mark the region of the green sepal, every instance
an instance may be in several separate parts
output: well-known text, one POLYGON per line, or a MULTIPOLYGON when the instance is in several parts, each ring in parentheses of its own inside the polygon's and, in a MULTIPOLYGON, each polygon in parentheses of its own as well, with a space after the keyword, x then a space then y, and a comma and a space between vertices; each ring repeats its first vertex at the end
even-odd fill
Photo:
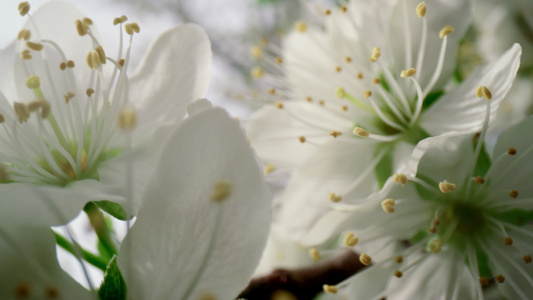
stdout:
POLYGON ((100 201, 93 201, 98 207, 110 215, 120 220, 125 221, 130 219, 134 216, 126 214, 127 213, 121 205, 107 200, 102 200, 100 201))
POLYGON ((106 270, 104 275, 104 279, 98 291, 99 299, 104 300, 126 300, 126 285, 117 264, 117 256, 115 255, 111 260, 106 270))

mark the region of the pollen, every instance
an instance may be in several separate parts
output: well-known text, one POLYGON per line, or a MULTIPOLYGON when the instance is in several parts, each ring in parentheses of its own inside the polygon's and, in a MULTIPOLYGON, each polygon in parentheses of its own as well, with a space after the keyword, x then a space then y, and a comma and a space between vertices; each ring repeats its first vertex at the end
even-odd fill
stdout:
POLYGON ((55 299, 59 298, 60 294, 57 288, 53 286, 49 286, 47 287, 46 288, 46 295, 48 299, 55 299))
POLYGON ((487 286, 489 285, 489 281, 486 277, 483 277, 479 278, 480 285, 483 286, 487 286))
POLYGON ((306 101, 308 102, 312 102, 312 97, 306 97, 306 101))
POLYGON ((308 29, 308 27, 306 23, 302 21, 300 21, 295 24, 295 28, 298 32, 303 33, 307 31, 308 29))
POLYGON ((214 187, 214 190, 211 196, 211 200, 215 201, 216 202, 220 202, 225 199, 230 195, 232 191, 232 187, 231 183, 227 181, 221 180, 216 183, 214 187))
POLYGON ((516 148, 512 147, 508 148, 508 155, 512 156, 516 155, 517 151, 516 148))
POLYGON ((495 278, 498 283, 503 283, 505 281, 505 277, 504 276, 500 274, 501 275, 497 275, 496 278, 495 278))
POLYGON ((403 257, 401 256, 396 256, 395 258, 395 262, 399 264, 403 262, 403 257))
POLYGON ((272 173, 277 170, 276 169, 274 165, 270 163, 268 164, 264 167, 264 171, 263 169, 265 175, 267 175, 272 173))
POLYGON ((136 125, 136 114, 134 110, 130 108, 126 108, 128 109, 125 109, 119 114, 118 119, 118 123, 119 127, 123 130, 132 130, 136 125))
POLYGON ((93 25, 93 20, 87 17, 86 17, 82 19, 82 22, 87 25, 89 25, 87 26, 93 25))
POLYGON ((61 62, 59 66, 60 70, 66 70, 67 66, 66 62, 61 62))
POLYGON ((89 29, 88 25, 86 24, 82 21, 78 19, 78 20, 75 21, 75 25, 77 32, 79 36, 85 36, 87 33, 89 29))
POLYGON ((301 144, 302 142, 302 144, 306 142, 306 138, 303 136, 299 136, 298 139, 301 144))
POLYGON ((319 100, 318 104, 321 106, 324 106, 325 103, 324 100, 319 100))
POLYGON ((358 136, 361 137, 367 137, 369 136, 369 132, 363 129, 364 128, 357 127, 355 129, 354 127, 353 133, 358 136))
POLYGON ((341 133, 343 132, 337 131, 331 131, 329 134, 329 136, 331 136, 335 138, 343 134, 341 133))
POLYGON ((337 193, 330 193, 328 196, 329 201, 336 203, 340 202, 342 200, 342 196, 340 195, 335 194, 337 193))
POLYGON ((484 178, 480 176, 476 176, 475 179, 475 183, 479 184, 483 184, 485 183, 485 179, 484 178))
POLYGON ((425 16, 426 12, 426 4, 425 2, 421 2, 416 8, 416 15, 417 13, 418 17, 423 18, 425 16))
POLYGON ((30 75, 26 80, 26 84, 27 88, 32 89, 37 89, 39 88, 41 83, 40 80, 39 76, 35 75, 30 75))
POLYGON ((344 107, 343 105, 341 109, 346 112, 347 110, 348 112, 348 106, 344 105, 344 107))
POLYGON ((321 260, 321 256, 319 252, 316 248, 312 248, 310 249, 309 250, 309 256, 312 260, 317 261, 321 260))
POLYGON ((406 186, 408 182, 408 179, 406 175, 401 173, 395 173, 393 176, 393 180, 395 183, 399 183, 403 186, 406 186))
POLYGON ((371 56, 370 55, 369 59, 371 62, 376 62, 379 58, 381 55, 381 48, 379 47, 375 47, 372 49, 371 56))
POLYGON ((409 68, 409 69, 401 71, 400 77, 403 78, 410 77, 416 74, 416 69, 413 68, 409 68))
POLYGON ((17 38, 17 40, 23 40, 27 41, 29 40, 31 36, 31 32, 29 30, 23 29, 20 31, 19 32, 17 38))
POLYGON ((364 91, 364 98, 369 98, 372 94, 373 93, 369 90, 365 90, 367 91, 364 91))
POLYGON ((256 45, 255 45, 250 48, 250 52, 253 58, 257 59, 261 59, 263 56, 263 52, 262 48, 256 45))
POLYGON ((368 255, 364 253, 362 253, 359 258, 360 261, 363 265, 368 266, 371 264, 372 260, 372 258, 368 255))
POLYGON ((404 275, 403 274, 400 270, 397 270, 394 272, 394 276, 398 278, 400 278, 404 275))
POLYGON ((450 34, 454 31, 454 28, 452 26, 448 25, 447 24, 439 33, 439 37, 442 39, 446 36, 450 34))
POLYGON ((30 41, 26 41, 26 45, 30 50, 35 51, 39 51, 43 50, 44 47, 43 44, 39 43, 32 42, 30 41))
POLYGON ((335 285, 330 285, 324 284, 323 286, 323 290, 325 293, 332 294, 336 294, 338 291, 338 287, 334 286, 335 285))
POLYGON ((504 240, 504 245, 509 246, 511 246, 513 243, 513 239, 509 237, 506 237, 504 240))
POLYGON ((20 4, 19 2, 18 9, 19 13, 21 16, 25 16, 29 11, 31 6, 30 5, 28 2, 21 2, 20 4))
POLYGON ((523 260, 526 264, 530 264, 533 260, 531 255, 529 254, 523 256, 523 260))
POLYGON ((439 188, 442 193, 449 193, 455 190, 456 189, 456 185, 452 183, 446 182, 440 182, 439 184, 439 188))
POLYGON ((344 244, 349 247, 354 247, 359 241, 359 240, 355 235, 353 232, 348 232, 350 233, 347 233, 344 239, 344 244))
POLYGON ((391 198, 387 198, 389 199, 386 199, 381 202, 381 206, 383 210, 384 211, 390 214, 395 212, 395 200, 391 198))
POLYGON ((105 64, 106 62, 106 55, 104 50, 102 46, 100 45, 98 45, 95 49, 95 50, 98 54, 99 58, 101 64, 105 64))
POLYGON ((89 52, 88 53, 86 57, 86 62, 89 68, 93 70, 97 70, 100 66, 101 65, 99 53, 94 50, 93 50, 89 52))
POLYGON ((274 88, 269 88, 268 91, 269 94, 274 95, 276 93, 276 89, 274 88))
POLYGON ((516 190, 511 190, 509 194, 510 197, 513 198, 517 198, 519 194, 520 193, 516 190))
POLYGON ((336 94, 338 98, 342 99, 346 97, 347 94, 344 88, 342 87, 338 87, 336 90, 336 94))
POLYGON ((262 68, 258 67, 254 67, 251 72, 251 76, 255 79, 256 79, 260 78, 264 76, 264 72, 262 68))
POLYGON ((278 109, 283 109, 284 107, 283 103, 279 101, 277 102, 275 103, 277 104, 275 104, 278 109))
POLYGON ((435 239, 431 241, 429 245, 429 248, 431 252, 436 254, 440 252, 442 248, 442 241, 438 239, 435 239))

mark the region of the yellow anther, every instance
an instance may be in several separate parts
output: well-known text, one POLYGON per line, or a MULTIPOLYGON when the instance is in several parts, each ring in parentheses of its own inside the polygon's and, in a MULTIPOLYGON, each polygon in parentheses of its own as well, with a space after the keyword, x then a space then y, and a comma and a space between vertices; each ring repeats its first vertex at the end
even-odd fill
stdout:
POLYGON ((277 104, 275 104, 278 109, 283 109, 284 107, 283 103, 279 101, 277 102, 275 103, 277 104))
POLYGON ((89 68, 95 70, 97 70, 100 66, 101 64, 100 59, 100 55, 94 50, 93 50, 89 52, 88 53, 86 57, 86 62, 89 68))
POLYGON ((454 31, 454 28, 452 26, 448 25, 446 26, 442 29, 441 30, 439 34, 440 38, 442 39, 446 36, 450 34, 454 31))
POLYGON ((338 65, 335 69, 337 73, 340 73, 342 70, 343 69, 339 66, 338 65))
POLYGON ((437 239, 435 239, 431 241, 429 245, 429 248, 431 252, 436 254, 440 252, 442 248, 442 244, 441 240, 437 239))
POLYGON ((404 275, 403 274, 400 270, 397 270, 394 272, 394 276, 398 278, 400 278, 404 275))
POLYGON ((364 253, 362 253, 359 258, 360 261, 363 265, 368 266, 371 264, 372 258, 368 255, 364 253))
POLYGON ((344 244, 349 247, 353 247, 357 244, 359 240, 355 235, 353 232, 348 232, 350 233, 347 233, 344 239, 344 244))
POLYGON ((529 254, 523 256, 523 261, 527 264, 531 263, 533 260, 532 256, 529 254))
POLYGON ((273 173, 273 172, 277 170, 276 169, 274 165, 270 163, 268 163, 264 168, 264 174, 267 175, 273 173))
POLYGON ((455 190, 456 186, 455 184, 447 182, 440 182, 439 184, 439 188, 442 193, 449 193, 455 190))
POLYGON ((312 102, 312 97, 306 97, 306 101, 308 102, 312 102))
POLYGON ((125 108, 122 112, 121 111, 118 117, 118 127, 124 130, 132 130, 136 125, 136 113, 133 109, 129 108, 125 108))
POLYGON ((485 183, 485 179, 484 178, 480 176, 476 176, 475 179, 475 183, 479 184, 483 184, 485 183))
POLYGON ((347 11, 347 7, 345 6, 341 6, 341 12, 344 13, 347 11))
POLYGON ((31 32, 29 30, 23 29, 20 31, 19 32, 17 38, 17 40, 29 40, 31 36, 31 32))
POLYGON ((395 183, 399 183, 403 186, 406 186, 408 182, 408 179, 406 175, 401 173, 396 173, 394 174, 393 175, 393 180, 395 183))
POLYGON ((35 75, 30 75, 26 80, 26 84, 27 88, 31 89, 35 89, 39 88, 41 83, 40 80, 39 76, 35 75))
POLYGON ((507 153, 512 156, 516 155, 517 151, 516 148, 512 147, 510 147, 509 146, 508 151, 507 153))
POLYGON ((508 237, 505 237, 504 241, 504 245, 509 246, 510 246, 514 243, 513 242, 512 238, 508 237))
POLYGON ((369 59, 371 62, 376 62, 379 58, 381 55, 381 48, 379 47, 375 47, 372 49, 371 56, 370 55, 369 59))
POLYGON ((79 19, 75 21, 75 25, 77 32, 79 36, 85 36, 87 33, 89 28, 87 24, 83 23, 84 22, 79 19))
POLYGON ((383 210, 384 211, 390 214, 395 212, 395 200, 391 198, 387 198, 389 199, 386 199, 381 202, 381 206, 383 210))
POLYGON ((90 88, 89 87, 86 91, 86 95, 89 97, 91 97, 94 92, 95 92, 94 89, 90 88))
POLYGON ((421 2, 416 8, 416 14, 421 18, 423 18, 425 16, 426 12, 426 4, 425 2, 421 2))
POLYGON ((321 256, 319 252, 316 248, 313 248, 309 249, 309 255, 311 259, 315 261, 319 261, 321 258, 321 256))
POLYGON ((505 277, 504 276, 500 274, 501 275, 497 275, 496 278, 495 278, 498 283, 503 283, 505 281, 505 277))
POLYGON ((342 196, 340 195, 335 194, 337 193, 331 193, 328 195, 328 199, 332 202, 337 203, 341 201, 342 200, 342 196))
POLYGON ((30 50, 26 49, 21 52, 21 58, 25 60, 29 60, 33 58, 32 57, 30 50))
POLYGON ((329 134, 329 136, 331 136, 335 138, 338 136, 342 135, 342 132, 338 131, 331 131, 329 134))
POLYGON ((517 198, 519 194, 520 193, 516 190, 511 190, 509 194, 510 197, 513 198, 517 198))
POLYGON ((113 24, 114 25, 115 25, 123 23, 121 19, 122 18, 117 17, 115 19, 114 17, 113 24))
POLYGON ((251 76, 256 79, 260 78, 264 76, 264 72, 262 68, 260 67, 254 67, 251 72, 251 76))
POLYGON ((489 280, 487 278, 483 277, 482 277, 480 278, 479 279, 480 285, 483 286, 488 286, 489 284, 489 280))
POLYGON ((355 129, 354 127, 353 133, 358 136, 361 137, 367 137, 369 136, 369 132, 363 129, 364 128, 357 127, 355 129))
POLYGON ((283 60, 281 57, 276 57, 275 59, 275 63, 279 65, 282 64, 283 60))
POLYGON ((403 257, 401 256, 396 256, 395 258, 395 262, 399 264, 403 262, 403 257))
POLYGON ((298 139, 300 143, 305 143, 306 142, 306 138, 303 136, 299 136, 298 139))
POLYGON ((410 77, 414 75, 415 73, 416 75, 416 69, 412 68, 409 68, 409 69, 401 71, 400 77, 403 78, 410 77))
POLYGON ((346 62, 348 63, 352 62, 352 58, 350 56, 346 56, 345 59, 346 62))
POLYGON ((125 63, 125 59, 120 59, 118 62, 118 64, 122 67, 123 67, 125 63))
POLYGON ((67 67, 67 63, 65 62, 61 62, 59 66, 60 70, 65 70, 67 67))
POLYGON ((364 78, 363 73, 359 72, 357 75, 358 80, 359 79, 363 79, 364 78))
POLYGON ((261 59, 263 56, 263 51, 261 47, 256 45, 255 45, 250 48, 250 52, 253 58, 257 59, 261 59))
POLYGON ((124 25, 124 28, 127 34, 129 35, 133 35, 134 32, 132 28, 130 23, 128 23, 124 25))
POLYGON ((327 9, 326 11, 325 9, 325 13, 324 11, 325 15, 331 15, 331 10, 327 9))
POLYGON ((303 33, 307 31, 308 29, 307 24, 305 22, 301 21, 300 21, 295 24, 295 28, 298 32, 303 33))
POLYGON ((67 63, 67 67, 70 68, 74 68, 75 66, 75 65, 74 61, 70 60, 68 60, 67 63))
POLYGON ((17 115, 19 123, 23 123, 27 121, 30 115, 29 109, 28 109, 27 105, 24 104, 19 102, 15 102, 14 105, 15 114, 17 115))
POLYGON ((364 98, 369 98, 372 94, 373 93, 369 90, 365 90, 367 91, 364 91, 364 98))
POLYGON ((30 5, 28 2, 21 2, 20 4, 19 2, 18 9, 19 13, 21 16, 25 16, 29 11, 31 6, 30 5))
POLYGON ((485 97, 486 100, 491 100, 492 96, 492 94, 490 90, 487 87, 483 86, 478 86, 476 89, 476 95, 478 98, 485 97))
POLYGON ((98 54, 99 58, 101 64, 105 64, 106 62, 106 55, 104 50, 101 45, 98 45, 95 49, 95 50, 98 54))
POLYGON ((43 50, 44 47, 43 44, 39 43, 32 42, 30 41, 26 41, 26 45, 30 50, 35 51, 39 51, 43 50))
POLYGON ((483 97, 483 93, 482 91, 483 87, 482 86, 478 86, 475 91, 475 93, 476 97, 481 98, 483 97))
POLYGON ((321 106, 324 106, 325 102, 324 100, 319 100, 318 104, 321 106))
POLYGON ((139 33, 140 31, 140 26, 137 24, 139 23, 133 22, 129 24, 131 25, 130 26, 132 30, 136 33, 139 33))
POLYGON ((50 109, 50 105, 47 100, 42 99, 38 99, 28 104, 27 107, 29 113, 36 111, 41 108, 41 118, 45 119, 46 118, 47 118, 51 110, 50 109))
POLYGON ((334 286, 335 285, 330 285, 324 284, 323 286, 323 290, 325 293, 332 294, 336 294, 338 291, 338 287, 334 286))
POLYGON ((0 124, 1 124, 5 122, 5 118, 3 114, 0 113, 0 124))
POLYGON ((87 17, 86 17, 82 19, 82 22, 86 25, 91 26, 89 25, 93 25, 93 23, 92 19, 91 19, 87 17))
POLYGON ((373 81, 374 84, 380 84, 381 82, 382 81, 378 78, 374 78, 373 81))
POLYGON ((336 94, 338 98, 345 98, 347 94, 344 88, 342 87, 338 87, 336 90, 336 94))
POLYGON ((348 112, 348 106, 344 105, 343 107, 342 105, 342 110, 346 112, 347 110, 348 112))
POLYGON ((127 22, 126 21, 128 20, 127 16, 123 15, 120 17, 121 23, 127 22))
POLYGON ((221 180, 216 183, 214 187, 214 190, 211 196, 211 200, 216 201, 214 202, 219 202, 226 199, 231 193, 232 189, 232 187, 231 183, 227 181, 221 180))
POLYGON ((276 93, 276 89, 274 88, 269 88, 268 91, 269 94, 274 95, 276 93))

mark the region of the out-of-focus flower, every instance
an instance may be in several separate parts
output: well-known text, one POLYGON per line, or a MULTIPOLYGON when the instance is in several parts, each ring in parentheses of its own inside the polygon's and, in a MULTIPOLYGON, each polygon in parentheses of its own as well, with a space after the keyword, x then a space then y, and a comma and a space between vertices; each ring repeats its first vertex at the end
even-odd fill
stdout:
MULTIPOLYGON (((453 87, 452 75, 455 65, 455 54, 459 40, 470 23, 471 1, 439 1, 425 2, 392 1, 351 1, 347 7, 325 11, 319 18, 325 18, 325 31, 302 22, 298 23, 294 32, 290 34, 284 44, 283 57, 276 58, 271 64, 284 71, 285 79, 277 77, 272 94, 288 101, 279 101, 258 111, 247 125, 248 134, 252 145, 265 163, 271 163, 279 169, 292 169, 294 173, 283 197, 279 220, 296 236, 301 236, 329 207, 331 202, 338 202, 345 198, 362 200, 372 193, 378 191, 399 166, 407 162, 415 145, 423 139, 453 131, 479 131, 484 117, 484 103, 475 97, 478 85, 488 87, 487 99, 491 98, 492 116, 511 86, 519 65, 521 49, 517 44, 498 59, 479 68, 459 86, 453 87)), ((262 68, 254 71, 256 77, 270 77, 262 68)))
POLYGON ((359 296, 363 299, 378 299, 385 296, 389 299, 480 299, 485 288, 496 288, 501 297, 512 299, 528 299, 533 291, 533 273, 530 269, 533 233, 530 223, 533 218, 533 190, 529 181, 533 172, 533 139, 530 133, 533 127, 533 117, 510 128, 500 136, 490 158, 482 147, 486 129, 486 125, 480 137, 469 134, 454 133, 428 139, 420 143, 415 150, 415 154, 421 154, 415 175, 408 172, 408 182, 405 186, 389 181, 381 192, 374 195, 363 205, 343 208, 327 215, 316 225, 307 238, 308 243, 318 243, 326 239, 334 232, 347 232, 345 245, 361 247, 361 260, 375 265, 346 281, 340 286, 348 286, 346 292, 359 296))
POLYGON ((189 117, 170 138, 157 164, 155 173, 147 187, 137 220, 122 244, 119 255, 119 265, 127 285, 128 299, 234 299, 246 285, 259 260, 269 231, 271 198, 268 187, 263 179, 251 150, 247 144, 239 126, 222 109, 205 107, 207 101, 200 100, 191 106, 189 117))

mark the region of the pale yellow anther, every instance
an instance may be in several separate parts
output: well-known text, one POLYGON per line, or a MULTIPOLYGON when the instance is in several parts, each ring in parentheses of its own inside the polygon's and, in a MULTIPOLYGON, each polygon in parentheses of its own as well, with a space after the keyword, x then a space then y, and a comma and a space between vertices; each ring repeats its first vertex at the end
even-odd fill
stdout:
POLYGON ((399 264, 403 262, 403 256, 396 256, 395 258, 395 262, 399 264))
POLYGON ((365 130, 364 129, 359 127, 355 127, 353 131, 354 134, 360 137, 367 137, 369 136, 369 132, 365 130))
POLYGON ((257 59, 261 59, 263 56, 263 51, 261 47, 256 45, 255 45, 250 48, 250 52, 253 58, 257 59))
POLYGON ((276 57, 275 59, 275 63, 279 65, 283 63, 283 59, 280 57, 276 57))
POLYGON ((336 72, 339 73, 343 70, 342 69, 340 66, 337 66, 335 69, 336 72))
POLYGON ((232 191, 232 184, 228 181, 221 180, 216 183, 214 187, 214 190, 211 196, 211 200, 216 201, 214 202, 219 202, 226 199, 231 193, 232 191))
POLYGON ((483 93, 482 91, 483 87, 482 86, 478 86, 475 91, 475 93, 476 97, 481 98, 483 97, 483 93))
POLYGON ((25 60, 29 60, 33 58, 32 57, 30 50, 26 49, 21 52, 21 58, 25 60))
POLYGON ((21 16, 25 16, 29 11, 31 6, 30 5, 28 2, 21 2, 20 4, 19 2, 18 9, 19 13, 21 16))
POLYGON ((43 99, 39 99, 28 103, 27 108, 30 113, 39 110, 37 109, 41 109, 41 118, 47 118, 51 110, 50 111, 50 106, 49 102, 43 99))
POLYGON ((89 97, 91 97, 94 92, 95 92, 94 89, 90 88, 89 87, 86 91, 86 95, 89 97))
POLYGON ((336 90, 336 96, 341 99, 346 97, 347 94, 344 88, 342 87, 338 87, 336 90))
POLYGON ((512 147, 509 147, 508 150, 508 155, 512 156, 516 155, 517 151, 516 148, 512 147))
POLYGON ((309 256, 312 260, 317 261, 319 261, 321 258, 321 256, 319 252, 316 248, 313 248, 309 249, 309 256))
POLYGON ((128 35, 133 35, 134 32, 132 26, 131 28, 131 23, 128 23, 124 25, 124 29, 128 35))
POLYGON ((487 87, 483 86, 482 89, 482 93, 486 100, 491 100, 492 96, 492 93, 491 92, 487 87))
POLYGON ((19 123, 23 123, 27 121, 30 115, 29 109, 28 109, 27 105, 24 104, 19 102, 15 102, 14 105, 14 109, 16 115, 17 115, 19 123))
POLYGON ((115 19, 114 17, 113 24, 114 25, 115 25, 123 23, 120 17, 116 17, 115 19))
POLYGON ((449 193, 455 190, 456 189, 456 185, 452 183, 446 182, 440 182, 439 184, 439 188, 442 193, 449 193))
POLYGON ((446 36, 450 34, 454 31, 454 28, 452 26, 448 25, 441 29, 441 31, 439 33, 439 37, 442 39, 446 36))
POLYGON ((325 105, 325 101, 323 100, 319 100, 318 104, 321 106, 324 106, 325 105))
POLYGON ((394 272, 394 276, 398 278, 400 278, 404 275, 403 274, 400 270, 397 270, 394 272))
POLYGON ((331 136, 335 138, 343 134, 341 133, 343 132, 337 131, 331 131, 329 134, 329 136, 331 136))
POLYGON ((284 107, 283 103, 279 101, 275 103, 277 109, 283 109, 284 107))
POLYGON ((95 70, 96 70, 100 67, 101 63, 100 60, 100 56, 97 51, 93 50, 89 52, 86 57, 86 62, 89 68, 95 70))
POLYGON ((533 259, 531 255, 529 254, 525 255, 524 254, 523 259, 524 263, 529 264, 533 261, 533 259))
POLYGON ((263 170, 265 175, 271 174, 272 173, 276 171, 276 167, 271 163, 268 163, 264 168, 263 170))
POLYGON ((504 245, 509 246, 511 246, 513 243, 513 239, 509 237, 506 237, 504 240, 504 245))
POLYGON ((295 28, 298 32, 303 33, 307 31, 308 29, 307 24, 305 22, 301 21, 300 21, 295 24, 295 28))
POLYGON ((127 16, 123 15, 120 17, 121 23, 127 22, 126 21, 128 20, 127 16))
POLYGON ((302 144, 306 142, 306 138, 303 136, 299 136, 298 139, 301 144, 302 142, 302 144))
POLYGON ((504 276, 500 274, 501 275, 497 275, 495 278, 498 283, 503 283, 505 281, 505 277, 504 276))
POLYGON ((89 25, 93 25, 93 23, 92 19, 91 19, 87 17, 86 17, 82 19, 82 22, 86 25, 91 26, 89 25))
POLYGON ((440 252, 442 248, 443 245, 441 240, 437 239, 435 239, 431 241, 429 245, 429 248, 431 252, 436 254, 440 252))
POLYGON ((426 12, 426 4, 425 2, 421 2, 416 8, 416 14, 421 18, 423 18, 425 16, 426 12))
POLYGON ((32 75, 27 78, 25 83, 26 83, 27 88, 31 89, 35 89, 39 88, 41 83, 40 80, 39 76, 35 75, 32 75))
POLYGON ((85 36, 87 33, 89 28, 87 24, 86 24, 82 21, 78 19, 78 20, 75 21, 75 25, 77 32, 79 36, 85 36))
POLYGON ((362 253, 359 258, 360 261, 363 265, 368 266, 371 264, 372 260, 372 258, 368 255, 364 253, 362 253))
POLYGON ((135 128, 137 122, 136 111, 131 108, 126 108, 121 111, 119 115, 117 120, 119 128, 123 130, 131 130, 135 128))
POLYGON ((130 26, 132 30, 136 33, 139 33, 140 31, 140 26, 137 24, 139 23, 133 22, 129 24, 131 25, 130 26))
POLYGON ((33 51, 39 51, 43 50, 44 47, 43 44, 29 41, 26 41, 26 47, 33 51))
POLYGON ((264 76, 264 72, 262 68, 260 67, 256 67, 251 70, 251 75, 254 79, 258 79, 264 76))
POLYGON ((393 175, 393 181, 396 183, 400 183, 402 186, 406 186, 408 182, 408 179, 406 175, 402 173, 396 173, 394 174, 393 175))
POLYGON ((31 36, 31 32, 29 30, 23 29, 20 31, 19 32, 17 38, 17 40, 25 40, 25 41, 29 40, 31 36))
POLYGON ((410 77, 416 74, 416 69, 413 68, 409 68, 409 69, 401 71, 400 77, 403 78, 410 77))
POLYGON ((516 190, 511 190, 509 194, 510 197, 513 198, 517 198, 519 194, 520 193, 516 190))
POLYGON ((391 198, 387 198, 389 199, 386 199, 381 202, 381 206, 383 210, 384 211, 390 214, 395 212, 395 200, 391 198))
POLYGON ((335 194, 337 193, 330 193, 328 196, 329 201, 336 203, 340 202, 342 200, 342 196, 340 195, 335 194))
POLYGON ((106 55, 104 50, 102 46, 100 45, 98 45, 95 49, 95 50, 98 54, 99 58, 101 64, 105 64, 106 62, 106 55))
POLYGON ((337 286, 324 284, 323 287, 323 291, 326 293, 330 294, 334 294, 338 293, 338 288, 337 286))
POLYGON ((347 233, 344 239, 344 244, 349 247, 353 247, 357 244, 359 240, 355 235, 353 232, 348 232, 350 233, 347 233))
POLYGON ((373 93, 369 90, 365 90, 367 91, 364 91, 364 98, 369 98, 372 94, 373 93))
POLYGON ((372 49, 371 56, 370 55, 369 59, 371 62, 376 62, 379 58, 381 55, 381 48, 379 47, 375 47, 372 49))
POLYGON ((74 61, 70 60, 68 60, 67 63, 67 67, 70 68, 74 68, 75 66, 75 65, 74 61))

